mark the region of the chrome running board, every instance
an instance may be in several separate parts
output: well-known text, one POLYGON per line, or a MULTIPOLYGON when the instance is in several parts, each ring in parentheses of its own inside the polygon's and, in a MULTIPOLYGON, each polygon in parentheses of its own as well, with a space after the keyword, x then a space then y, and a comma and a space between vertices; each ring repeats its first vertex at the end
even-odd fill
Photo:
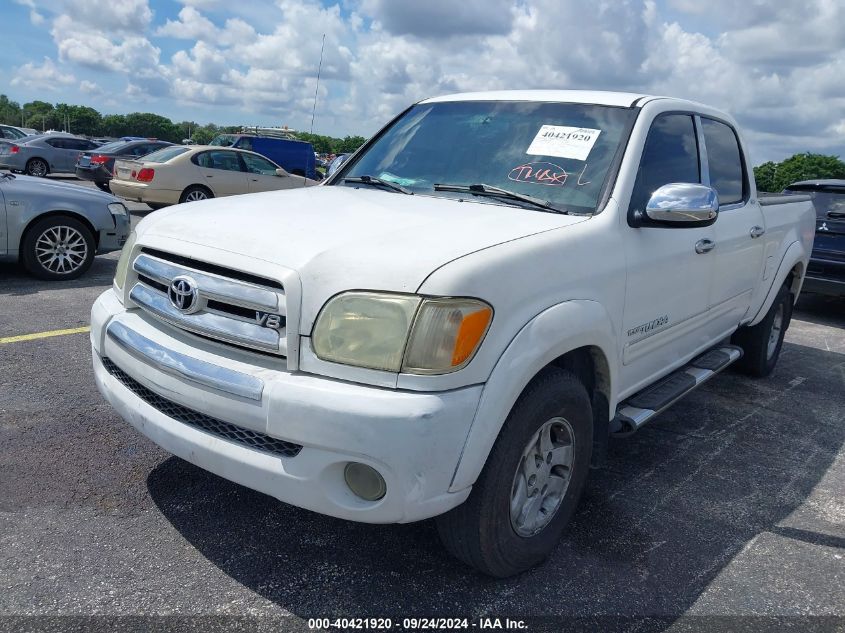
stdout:
POLYGON ((686 365, 675 371, 630 397, 618 405, 616 415, 610 424, 611 434, 616 437, 628 436, 683 397, 703 384, 718 373, 741 358, 743 354, 741 348, 731 345, 720 345, 699 356, 686 365))

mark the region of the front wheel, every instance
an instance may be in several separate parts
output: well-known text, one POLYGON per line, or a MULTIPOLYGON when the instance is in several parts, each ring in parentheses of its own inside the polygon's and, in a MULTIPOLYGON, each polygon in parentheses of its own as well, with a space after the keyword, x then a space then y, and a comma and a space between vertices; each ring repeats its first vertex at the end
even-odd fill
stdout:
POLYGON ((737 369, 749 375, 756 377, 764 377, 769 375, 773 370, 778 360, 782 347, 785 334, 791 320, 793 306, 792 295, 785 284, 780 289, 772 305, 764 318, 756 326, 740 328, 732 337, 732 342, 740 346, 744 353, 743 357, 737 364, 737 369))
POLYGON ((514 406, 467 501, 460 506, 437 518, 438 531, 445 547, 457 558, 491 576, 506 577, 522 572, 542 562, 553 550, 571 519, 585 487, 592 448, 592 410, 586 388, 571 372, 549 367, 531 382, 514 406))
POLYGON ((95 254, 96 246, 94 238, 90 230, 79 220, 66 216, 51 216, 38 221, 27 233, 22 244, 22 258, 25 268, 33 275, 44 280, 68 280, 77 278, 91 266, 95 254))

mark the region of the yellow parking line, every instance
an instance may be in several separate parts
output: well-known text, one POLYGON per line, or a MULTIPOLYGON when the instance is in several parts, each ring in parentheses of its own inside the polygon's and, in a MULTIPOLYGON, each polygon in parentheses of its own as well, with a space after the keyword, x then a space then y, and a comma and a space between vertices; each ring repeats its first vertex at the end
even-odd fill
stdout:
POLYGON ((86 326, 76 328, 55 330, 0 338, 0 344, 14 343, 52 337, 74 334, 88 332, 90 331, 90 326, 86 326))

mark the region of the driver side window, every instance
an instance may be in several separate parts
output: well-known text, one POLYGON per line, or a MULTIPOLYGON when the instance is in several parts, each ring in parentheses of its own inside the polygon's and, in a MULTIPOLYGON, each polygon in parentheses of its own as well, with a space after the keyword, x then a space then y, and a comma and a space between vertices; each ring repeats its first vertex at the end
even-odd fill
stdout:
POLYGON ((643 211, 652 193, 661 186, 671 183, 700 183, 700 171, 696 133, 692 116, 684 114, 664 114, 658 116, 653 123, 646 140, 631 200, 630 209, 643 211))

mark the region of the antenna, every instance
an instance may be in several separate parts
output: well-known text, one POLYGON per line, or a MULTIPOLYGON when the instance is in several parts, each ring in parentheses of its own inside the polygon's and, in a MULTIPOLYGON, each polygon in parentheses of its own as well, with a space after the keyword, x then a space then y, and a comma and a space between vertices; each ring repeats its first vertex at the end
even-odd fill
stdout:
POLYGON ((311 125, 309 134, 313 134, 313 128, 317 101, 319 82, 321 71, 325 39, 325 32, 322 37, 321 50, 315 89, 314 103, 313 104, 311 125))

